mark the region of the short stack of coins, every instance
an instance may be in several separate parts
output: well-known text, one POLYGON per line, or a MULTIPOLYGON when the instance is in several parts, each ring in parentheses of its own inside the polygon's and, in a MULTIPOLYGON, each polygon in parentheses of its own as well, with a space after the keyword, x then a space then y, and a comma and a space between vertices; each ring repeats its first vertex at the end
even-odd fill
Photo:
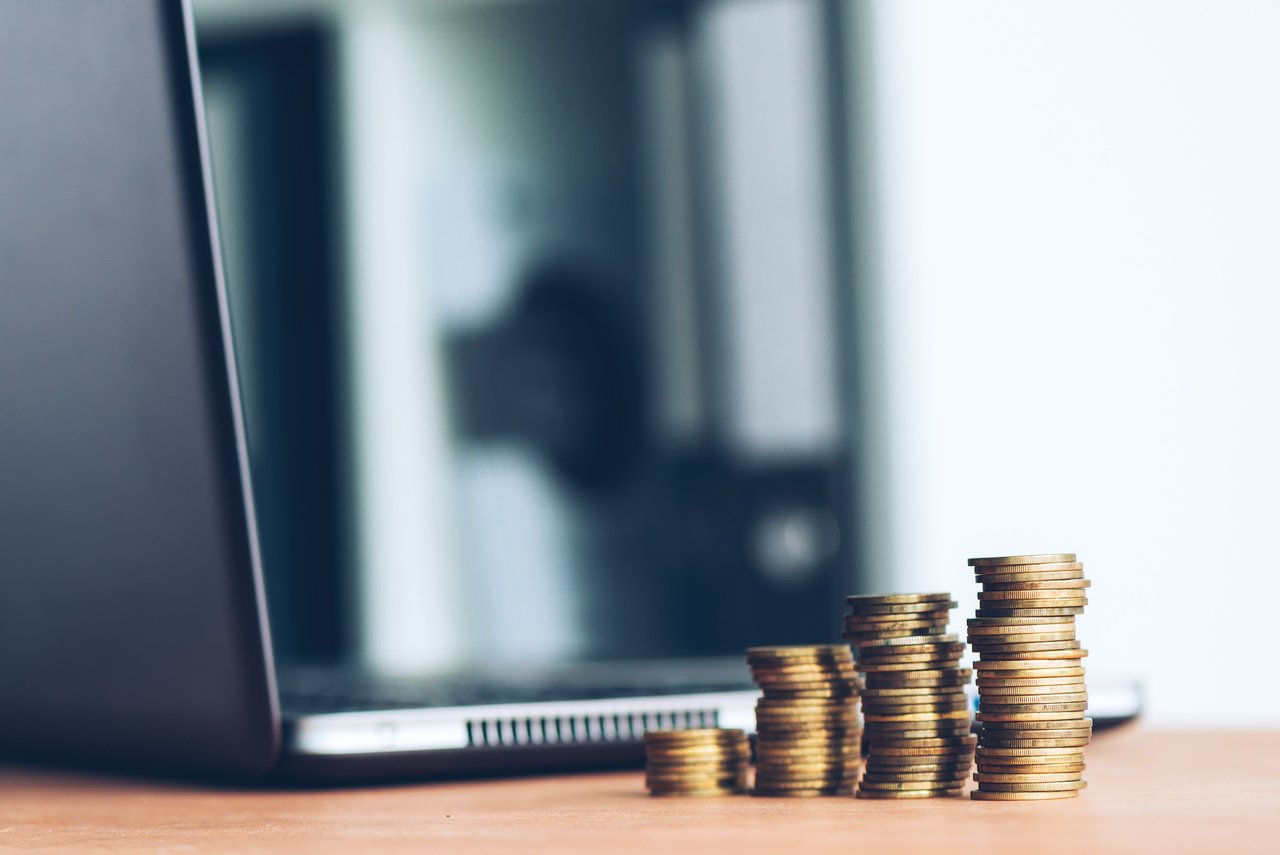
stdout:
POLYGON ((646 785, 652 796, 714 796, 746 792, 750 747, 745 731, 737 729, 701 728, 695 729, 648 731, 644 737, 646 756, 646 785))
POLYGON ((947 634, 950 610, 958 604, 946 593, 847 597, 850 612, 845 616, 844 636, 856 650, 857 667, 864 675, 863 706, 867 747, 866 767, 857 791, 858 798, 889 799, 960 797, 970 775, 976 738, 971 734, 971 716, 964 687, 972 671, 958 667, 966 646, 954 634, 947 634))
POLYGON ((756 777, 753 794, 763 796, 796 797, 851 794, 861 763, 861 734, 858 717, 859 684, 849 649, 843 645, 752 647, 745 652, 753 678, 764 694, 757 703, 756 777))
POLYGON ((1090 739, 1092 721, 1086 716, 1087 702, 1083 660, 1087 653, 1076 638, 1075 618, 1087 603, 1085 592, 1090 585, 1073 553, 969 559, 982 588, 975 618, 969 622, 969 644, 981 658, 976 663, 980 730, 973 799, 999 801, 1060 799, 1074 797, 1083 789, 1084 751, 1090 739))

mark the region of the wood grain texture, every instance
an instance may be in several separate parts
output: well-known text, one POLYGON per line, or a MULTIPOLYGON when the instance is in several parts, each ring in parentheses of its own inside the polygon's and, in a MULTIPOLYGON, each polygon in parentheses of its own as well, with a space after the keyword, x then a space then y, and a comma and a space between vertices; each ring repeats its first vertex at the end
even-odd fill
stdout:
POLYGON ((881 855, 910 852, 1055 853, 1231 853, 1280 851, 1280 732, 1156 732, 1129 730, 1099 735, 1088 753, 1088 788, 1080 799, 1057 802, 1008 804, 954 800, 898 803, 835 798, 799 801, 734 798, 686 800, 647 798, 638 772, 315 791, 257 792, 47 771, 0 769, 0 850, 140 852, 567 852, 711 852, 754 853, 863 852, 881 855))

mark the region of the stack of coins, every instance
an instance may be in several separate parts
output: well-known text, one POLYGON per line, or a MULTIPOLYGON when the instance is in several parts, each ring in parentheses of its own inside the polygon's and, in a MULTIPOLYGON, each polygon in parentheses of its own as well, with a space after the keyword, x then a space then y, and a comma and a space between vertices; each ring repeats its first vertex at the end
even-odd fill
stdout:
POLYGON ((794 647, 755 647, 747 649, 747 658, 754 680, 764 692, 756 707, 757 734, 755 795, 794 797, 851 794, 861 764, 861 734, 858 719, 858 681, 849 649, 842 645, 794 647))
POLYGON ((946 633, 950 610, 957 605, 948 593, 848 597, 844 636, 856 648, 857 668, 865 674, 863 701, 868 756, 866 768, 857 792, 859 798, 891 799, 960 796, 971 772, 975 738, 971 733, 971 718, 964 687, 972 673, 958 666, 965 648, 955 635, 946 633))
POLYGON ((1087 700, 1083 662, 1087 653, 1076 638, 1075 616, 1084 610, 1089 583, 1073 553, 969 559, 982 586, 976 617, 969 622, 969 643, 982 659, 975 663, 980 706, 977 717, 981 724, 973 798, 983 800, 1043 800, 1075 797, 1083 787, 1084 751, 1091 734, 1091 719, 1086 717, 1087 700))
POLYGON ((734 729, 704 728, 696 729, 650 731, 645 733, 646 765, 646 785, 652 796, 713 796, 745 792, 750 755, 749 743, 745 731, 734 729))

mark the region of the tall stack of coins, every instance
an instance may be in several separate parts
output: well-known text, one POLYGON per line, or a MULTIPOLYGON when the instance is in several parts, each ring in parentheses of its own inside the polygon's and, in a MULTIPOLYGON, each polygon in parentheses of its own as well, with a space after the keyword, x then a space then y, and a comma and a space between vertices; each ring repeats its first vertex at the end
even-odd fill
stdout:
POLYGON ((744 730, 707 728, 700 729, 646 731, 644 739, 646 752, 646 785, 652 796, 713 796, 745 792, 750 755, 749 744, 744 730))
POLYGON ((1087 700, 1083 662, 1087 653, 1076 638, 1075 616, 1084 610, 1089 583, 1073 553, 969 559, 982 586, 976 617, 969 622, 969 643, 981 657, 975 664, 980 705, 977 717, 982 724, 977 751, 977 787, 971 797, 982 800, 1035 800, 1071 798, 1083 789, 1084 751, 1091 734, 1091 719, 1086 717, 1087 700))
POLYGON ((957 605, 948 593, 848 597, 844 636, 857 650, 857 668, 865 674, 863 701, 868 752, 866 768, 857 792, 859 798, 891 799, 960 796, 970 774, 976 738, 971 734, 971 719, 964 688, 972 673, 958 665, 965 648, 955 635, 946 633, 950 610, 957 605))
POLYGON ((756 780, 753 791, 755 795, 793 797, 851 794, 859 770, 861 734, 858 719, 859 684, 849 649, 841 645, 794 647, 755 647, 747 649, 747 660, 755 681, 764 692, 757 704, 756 780))

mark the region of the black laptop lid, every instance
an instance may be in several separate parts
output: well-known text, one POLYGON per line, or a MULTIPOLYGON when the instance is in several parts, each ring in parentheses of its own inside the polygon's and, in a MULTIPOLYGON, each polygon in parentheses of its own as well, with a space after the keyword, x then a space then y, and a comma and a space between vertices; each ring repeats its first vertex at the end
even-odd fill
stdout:
POLYGON ((241 772, 263 771, 275 762, 278 734, 242 452, 230 377, 193 75, 189 11, 176 0, 0 0, 0 751, 241 772))

